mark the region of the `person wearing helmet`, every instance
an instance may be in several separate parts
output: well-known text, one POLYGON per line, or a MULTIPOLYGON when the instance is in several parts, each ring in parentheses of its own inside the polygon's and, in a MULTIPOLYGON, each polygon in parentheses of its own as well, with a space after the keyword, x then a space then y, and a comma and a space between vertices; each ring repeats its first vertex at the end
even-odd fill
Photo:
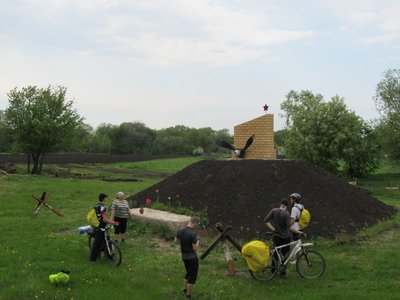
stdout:
POLYGON ((292 205, 290 217, 291 216, 290 224, 291 223, 290 231, 292 232, 292 237, 294 241, 298 240, 303 233, 298 223, 300 218, 301 213, 304 208, 304 207, 301 203, 300 205, 301 195, 298 193, 293 193, 289 196, 290 202, 291 206, 292 205))

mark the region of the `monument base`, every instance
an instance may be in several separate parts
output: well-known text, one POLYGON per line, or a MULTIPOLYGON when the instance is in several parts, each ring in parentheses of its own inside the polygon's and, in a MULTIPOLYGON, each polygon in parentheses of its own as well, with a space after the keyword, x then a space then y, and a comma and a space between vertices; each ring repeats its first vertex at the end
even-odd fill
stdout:
POLYGON ((184 215, 180 215, 164 211, 148 208, 144 208, 143 214, 139 213, 139 208, 135 208, 130 210, 136 221, 144 223, 160 224, 164 224, 171 228, 172 230, 176 230, 187 225, 191 217, 184 215))

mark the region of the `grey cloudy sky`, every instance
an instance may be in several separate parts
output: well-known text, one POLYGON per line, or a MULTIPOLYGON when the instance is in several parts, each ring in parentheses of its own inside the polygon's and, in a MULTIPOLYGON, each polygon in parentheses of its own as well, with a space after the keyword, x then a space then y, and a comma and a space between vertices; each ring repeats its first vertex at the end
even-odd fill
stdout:
POLYGON ((233 126, 263 114, 263 105, 268 104, 275 117, 275 129, 283 128, 284 121, 278 116, 280 104, 290 90, 307 89, 321 94, 327 99, 337 94, 344 98, 348 107, 367 120, 379 117, 372 99, 376 85, 387 68, 398 68, 400 60, 400 2, 387 0, 344 1, 322 0, 286 1, 252 0, 245 1, 167 0, 130 1, 126 0, 50 0, 10 1, 0 0, 0 110, 8 106, 7 92, 15 87, 61 85, 68 87, 68 98, 75 100, 75 106, 88 124, 95 127, 102 122, 116 124, 129 121, 141 121, 151 128, 163 128, 179 124, 191 127, 208 127, 233 130, 233 126))

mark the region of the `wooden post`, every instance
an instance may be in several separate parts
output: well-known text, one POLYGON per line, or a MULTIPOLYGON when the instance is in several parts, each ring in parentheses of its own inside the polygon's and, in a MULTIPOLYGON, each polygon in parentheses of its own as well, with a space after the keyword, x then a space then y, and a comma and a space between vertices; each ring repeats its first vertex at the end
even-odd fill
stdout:
POLYGON ((33 218, 35 218, 38 214, 40 210, 45 204, 45 203, 47 200, 49 196, 50 195, 45 192, 44 191, 35 210, 33 214, 33 218))
MULTIPOLYGON (((226 234, 225 237, 241 254, 242 246, 242 245, 235 240, 228 234, 226 234)), ((219 232, 223 232, 224 229, 223 228, 221 223, 218 223, 216 224, 216 228, 219 232)))
POLYGON ((226 227, 214 241, 205 251, 200 257, 201 260, 205 259, 214 248, 216 247, 218 243, 224 239, 227 232, 233 228, 229 226, 227 227, 226 227))
POLYGON ((50 195, 50 194, 47 193, 45 191, 40 198, 35 195, 32 195, 32 197, 38 201, 38 204, 33 215, 34 219, 36 217, 43 205, 44 206, 46 207, 58 215, 62 217, 65 215, 60 211, 58 209, 54 208, 49 204, 46 202, 50 195))
POLYGON ((223 248, 228 267, 228 273, 233 276, 236 272, 233 260, 233 257, 228 245, 227 241, 228 241, 241 253, 242 246, 227 233, 233 228, 230 226, 226 226, 228 227, 223 228, 222 224, 218 223, 216 225, 217 230, 221 233, 219 235, 200 257, 201 260, 205 259, 214 248, 216 247, 219 242, 222 242, 222 248, 223 248))

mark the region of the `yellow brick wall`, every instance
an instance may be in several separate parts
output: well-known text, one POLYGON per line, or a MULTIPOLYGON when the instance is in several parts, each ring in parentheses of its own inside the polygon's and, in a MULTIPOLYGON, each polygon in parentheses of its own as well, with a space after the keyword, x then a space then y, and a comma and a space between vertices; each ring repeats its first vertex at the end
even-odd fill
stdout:
MULTIPOLYGON (((262 116, 241 124, 234 127, 234 146, 238 148, 243 148, 247 140, 253 133, 255 136, 253 143, 246 151, 245 155, 245 159, 276 159, 276 152, 274 148, 274 118, 273 114, 267 114, 262 116)), ((237 159, 236 155, 232 153, 232 158, 237 159)))

